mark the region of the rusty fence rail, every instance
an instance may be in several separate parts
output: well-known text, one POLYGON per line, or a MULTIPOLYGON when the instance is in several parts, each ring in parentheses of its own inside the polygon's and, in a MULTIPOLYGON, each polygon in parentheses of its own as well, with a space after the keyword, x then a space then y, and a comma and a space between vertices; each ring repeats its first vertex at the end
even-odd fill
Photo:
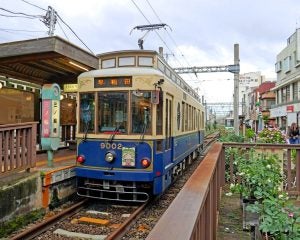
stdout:
POLYGON ((216 239, 217 229, 217 212, 219 208, 220 194, 220 188, 225 184, 225 158, 224 149, 221 143, 214 143, 201 163, 191 177, 186 183, 183 188, 152 230, 146 239, 149 240, 167 239, 178 240, 207 240, 216 239))
MULTIPOLYGON (((250 149, 254 149, 259 152, 266 154, 270 153, 273 154, 277 154, 279 158, 282 162, 282 166, 284 179, 283 184, 284 190, 288 192, 293 195, 300 195, 300 144, 274 144, 252 143, 223 143, 224 150, 230 148, 237 148, 242 150, 243 154, 249 153, 250 149)), ((228 172, 228 177, 227 181, 231 183, 235 182, 234 163, 234 155, 228 155, 229 159, 227 160, 228 172)))
POLYGON ((37 122, 28 122, 26 123, 12 124, 0 125, 0 178, 23 170, 27 170, 27 171, 36 166, 36 148, 37 126, 37 122))

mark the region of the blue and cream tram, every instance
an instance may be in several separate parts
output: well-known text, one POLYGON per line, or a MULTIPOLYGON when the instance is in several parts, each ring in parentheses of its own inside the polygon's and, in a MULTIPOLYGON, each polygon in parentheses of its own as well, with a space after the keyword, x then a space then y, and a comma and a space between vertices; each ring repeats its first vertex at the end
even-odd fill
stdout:
POLYGON ((99 55, 100 69, 83 73, 78 77, 77 137, 78 153, 76 166, 77 186, 77 193, 81 196, 93 198, 112 200, 142 202, 147 200, 150 195, 158 195, 162 193, 202 149, 204 136, 204 109, 196 92, 183 81, 171 68, 157 52, 144 50, 132 50, 107 53, 99 55))

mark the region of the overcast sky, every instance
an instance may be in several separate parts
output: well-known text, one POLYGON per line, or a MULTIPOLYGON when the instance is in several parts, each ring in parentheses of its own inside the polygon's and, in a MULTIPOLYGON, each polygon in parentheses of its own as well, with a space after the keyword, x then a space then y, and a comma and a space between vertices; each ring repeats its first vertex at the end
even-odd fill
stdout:
MULTIPOLYGON (((274 67, 276 56, 286 45, 286 40, 300 25, 300 0, 294 0, 147 0, 0 0, 0 8, 14 12, 25 13, 31 15, 45 15, 48 6, 52 6, 57 12, 65 23, 69 25, 84 43, 96 54, 111 51, 130 49, 138 49, 137 40, 146 33, 134 29, 130 35, 132 28, 138 25, 165 23, 170 27, 158 31, 159 35, 152 31, 148 33, 144 39, 144 49, 157 50, 159 46, 164 47, 164 53, 175 55, 168 57, 169 64, 174 67, 209 66, 233 64, 233 47, 236 42, 240 45, 240 57, 241 73, 259 71, 268 78, 276 78, 274 67)), ((190 74, 181 76, 195 88, 200 87, 200 94, 205 96, 206 102, 225 102, 232 101, 233 87, 233 73, 209 73, 196 75, 190 74)), ((0 43, 47 36, 47 27, 37 18, 7 17, 20 15, 0 10, 0 43), (27 32, 14 30, 26 30, 27 32)), ((60 20, 56 26, 55 35, 62 37, 86 49, 83 45, 60 20)))

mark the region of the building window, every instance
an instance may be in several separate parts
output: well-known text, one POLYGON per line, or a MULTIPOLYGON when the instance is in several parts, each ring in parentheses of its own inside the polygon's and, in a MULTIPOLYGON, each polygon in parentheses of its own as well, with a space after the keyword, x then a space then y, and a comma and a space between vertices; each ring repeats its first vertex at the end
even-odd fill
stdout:
POLYGON ((281 71, 282 69, 282 65, 281 61, 280 61, 276 63, 275 66, 275 72, 277 73, 281 71))
POLYGON ((289 56, 285 58, 283 64, 283 68, 285 73, 289 72, 291 69, 291 56, 289 56))
POLYGON ((285 103, 286 101, 286 88, 285 87, 281 89, 281 103, 285 103))
POLYGON ((296 83, 293 83, 293 98, 294 102, 296 100, 298 100, 298 82, 294 82, 296 83))

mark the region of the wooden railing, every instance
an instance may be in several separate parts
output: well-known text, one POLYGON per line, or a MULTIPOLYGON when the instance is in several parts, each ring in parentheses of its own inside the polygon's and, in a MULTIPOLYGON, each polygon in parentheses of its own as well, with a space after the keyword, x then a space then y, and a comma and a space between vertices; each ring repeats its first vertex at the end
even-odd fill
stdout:
POLYGON ((28 171, 36 165, 36 141, 37 131, 36 133, 37 126, 37 122, 30 122, 26 123, 12 124, 0 125, 0 178, 8 175, 14 173, 24 170, 28 171))
POLYGON ((221 143, 215 143, 211 148, 204 159, 172 203, 155 226, 146 239, 149 240, 165 239, 180 240, 215 240, 217 231, 217 210, 219 209, 220 189, 225 183, 225 173, 224 150, 221 143))
MULTIPOLYGON (((284 190, 293 195, 300 195, 300 144, 274 144, 252 143, 223 143, 224 149, 229 148, 237 148, 243 150, 244 155, 245 154, 249 153, 250 149, 255 149, 255 150, 265 154, 277 154, 282 165, 284 180, 282 184, 284 190), (294 152, 292 155, 292 151, 294 152)), ((229 176, 227 181, 232 183, 235 181, 234 176, 235 176, 234 171, 234 155, 229 156, 228 167, 229 176)))

